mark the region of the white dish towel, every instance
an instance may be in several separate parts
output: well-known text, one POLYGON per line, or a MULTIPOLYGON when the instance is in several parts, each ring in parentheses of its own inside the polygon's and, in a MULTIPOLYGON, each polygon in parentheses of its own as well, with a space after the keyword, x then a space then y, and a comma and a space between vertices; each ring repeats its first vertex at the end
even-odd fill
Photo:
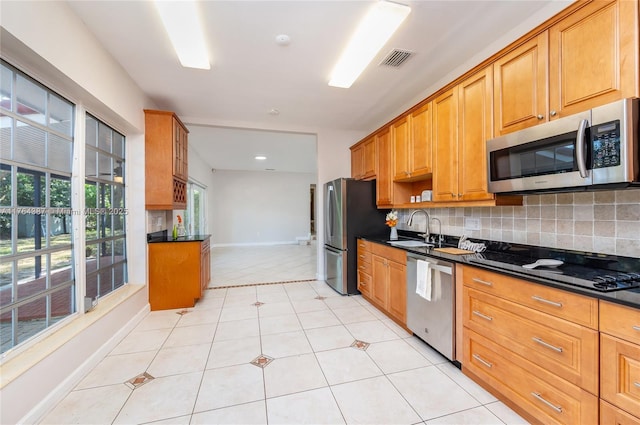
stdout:
POLYGON ((417 274, 416 289, 416 293, 425 299, 431 302, 432 289, 431 272, 430 267, 428 262, 421 260, 417 260, 417 274))

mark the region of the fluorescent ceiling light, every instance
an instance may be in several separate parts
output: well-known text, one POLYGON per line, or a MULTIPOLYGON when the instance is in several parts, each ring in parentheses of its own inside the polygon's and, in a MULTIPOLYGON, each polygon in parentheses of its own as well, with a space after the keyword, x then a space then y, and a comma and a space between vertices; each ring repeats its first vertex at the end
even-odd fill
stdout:
POLYGON ((259 155, 254 157, 256 158, 254 159, 259 160, 265 160, 268 158, 265 156, 259 155))
POLYGON ((210 70, 210 64, 197 9, 197 3, 194 1, 176 1, 156 0, 155 4, 164 26, 174 48, 183 67, 203 69, 210 70))
POLYGON ((396 3, 385 1, 379 1, 370 9, 368 13, 360 23, 339 61, 334 68, 329 84, 331 86, 345 88, 349 88, 394 33, 410 12, 410 7, 396 3))

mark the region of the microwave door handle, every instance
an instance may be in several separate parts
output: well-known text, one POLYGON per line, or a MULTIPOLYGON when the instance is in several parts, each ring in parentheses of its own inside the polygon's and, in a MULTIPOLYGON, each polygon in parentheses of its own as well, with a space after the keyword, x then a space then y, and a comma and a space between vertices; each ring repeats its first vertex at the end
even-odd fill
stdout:
POLYGON ((576 140, 576 157, 577 165, 581 178, 588 178, 588 172, 586 164, 585 141, 585 135, 588 122, 586 119, 582 119, 579 126, 577 133, 576 140))

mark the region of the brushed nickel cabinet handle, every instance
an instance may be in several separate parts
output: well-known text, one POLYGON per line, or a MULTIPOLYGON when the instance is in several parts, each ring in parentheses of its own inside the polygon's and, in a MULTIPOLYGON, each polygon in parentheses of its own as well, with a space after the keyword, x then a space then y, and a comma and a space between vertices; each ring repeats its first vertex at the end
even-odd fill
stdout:
POLYGON ((561 308, 563 307, 563 304, 559 302, 556 302, 545 299, 536 295, 535 295, 531 297, 531 298, 536 301, 551 305, 556 307, 561 308))
POLYGON ((636 325, 635 325, 631 327, 633 328, 633 329, 637 331, 640 331, 640 326, 636 325))
POLYGON ((492 321, 494 319, 491 317, 474 310, 472 313, 473 314, 484 319, 488 321, 492 321))
POLYGON ((478 355, 477 354, 473 354, 472 357, 484 365, 489 368, 492 368, 493 364, 483 359, 478 355))
POLYGON ((563 348, 561 347, 557 347, 548 343, 537 337, 533 337, 532 340, 537 343, 545 347, 553 350, 557 352, 561 353, 563 352, 563 348))
POLYGON ((538 120, 540 120, 544 119, 544 115, 540 114, 538 114, 537 117, 538 120))
POLYGON ((556 116, 557 114, 558 113, 554 110, 551 110, 550 112, 550 116, 556 116))
POLYGON ((640 387, 640 382, 634 382, 634 386, 638 387, 639 389, 640 387))
POLYGON ((540 393, 534 392, 530 394, 546 405, 550 407, 559 413, 562 413, 562 407, 554 404, 543 398, 540 393))
POLYGON ((486 281, 476 278, 471 279, 475 282, 488 286, 493 286, 493 283, 491 282, 486 281))

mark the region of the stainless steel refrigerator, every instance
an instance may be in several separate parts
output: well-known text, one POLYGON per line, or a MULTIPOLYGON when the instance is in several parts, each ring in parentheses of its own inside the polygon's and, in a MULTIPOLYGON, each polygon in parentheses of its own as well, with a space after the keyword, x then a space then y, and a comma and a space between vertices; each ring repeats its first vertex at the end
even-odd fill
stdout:
POLYGON ((388 210, 377 210, 376 205, 376 192, 375 181, 362 181, 345 178, 341 178, 324 184, 324 243, 325 282, 340 294, 357 294, 357 237, 370 236, 388 237, 389 230, 385 223, 385 216, 388 210))

